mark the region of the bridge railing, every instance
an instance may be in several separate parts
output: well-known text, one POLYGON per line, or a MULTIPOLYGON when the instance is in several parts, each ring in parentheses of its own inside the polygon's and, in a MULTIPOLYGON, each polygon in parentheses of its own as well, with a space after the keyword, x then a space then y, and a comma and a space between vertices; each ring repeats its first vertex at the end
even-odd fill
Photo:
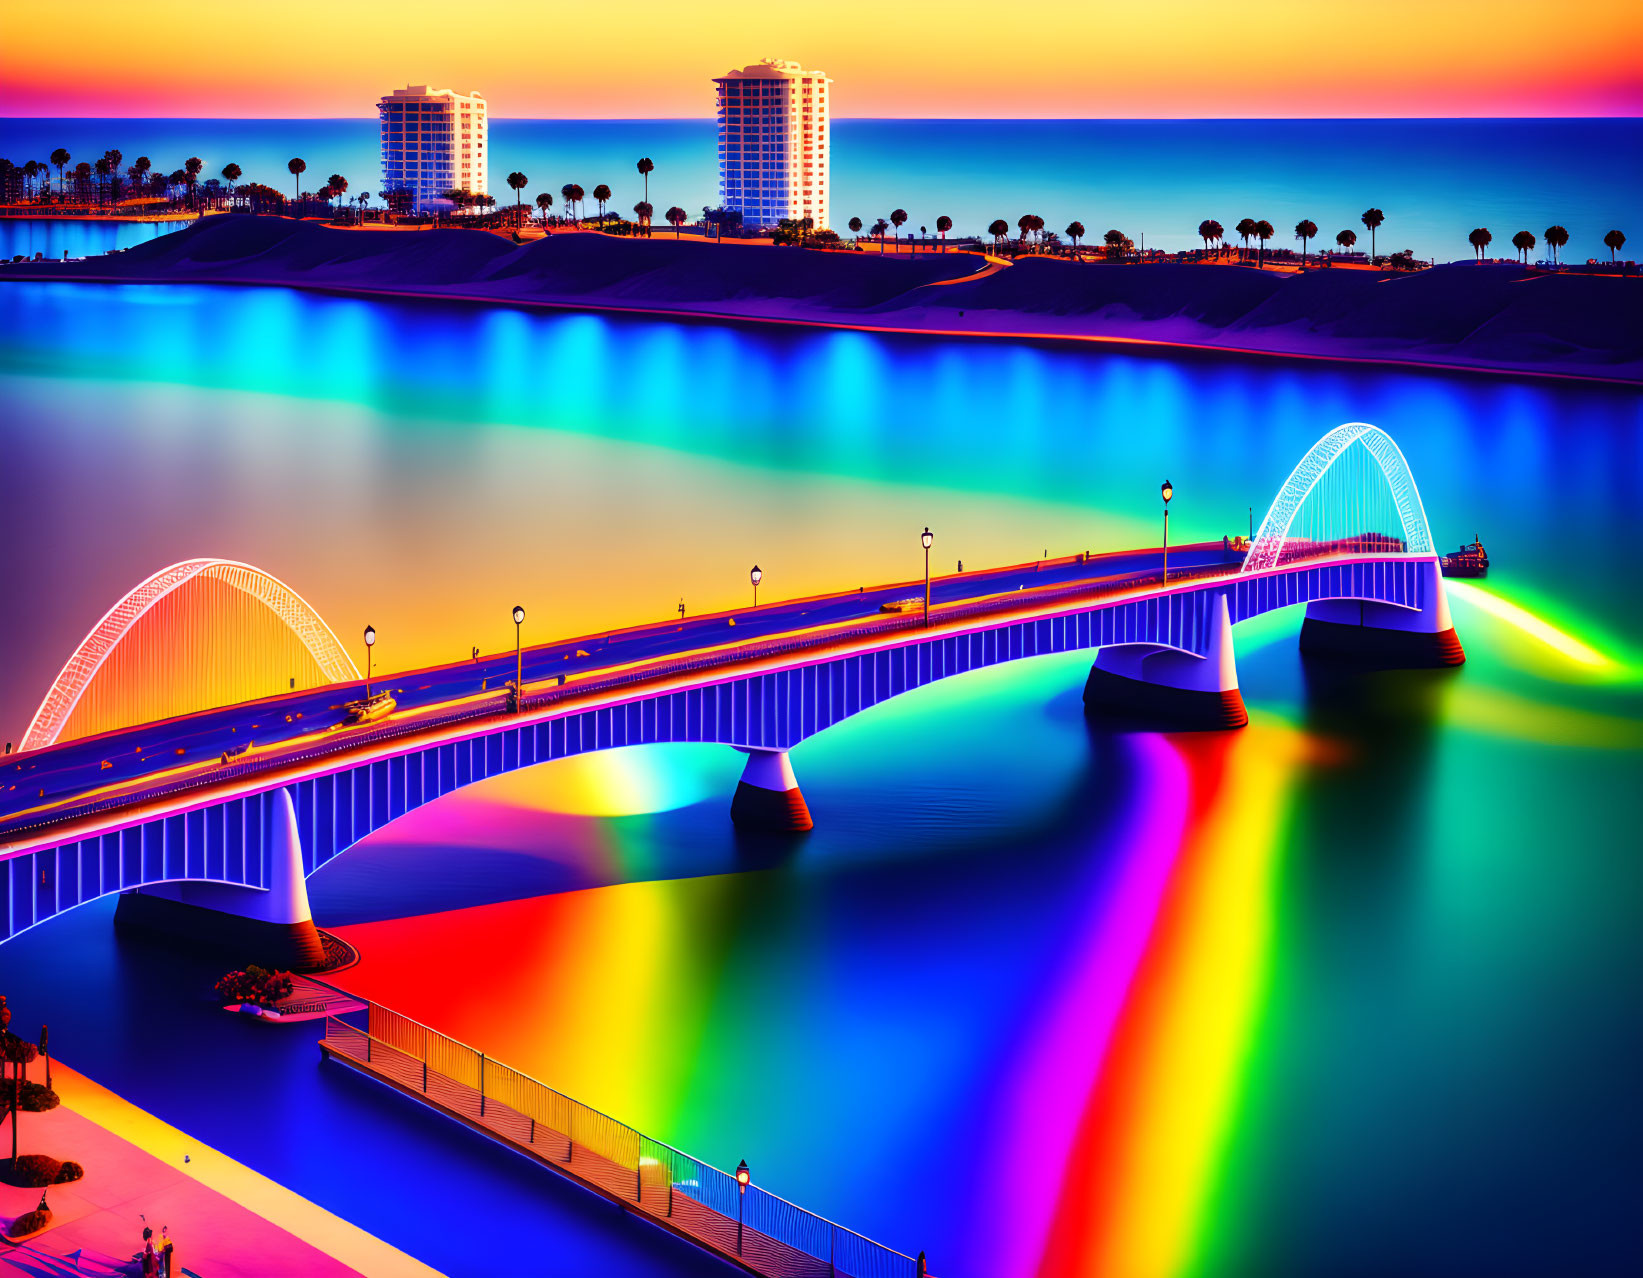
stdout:
MULTIPOLYGON (((506 714, 511 695, 500 691, 494 699, 401 723, 390 723, 349 733, 338 739, 265 759, 249 759, 143 791, 140 801, 116 795, 73 805, 32 821, 0 822, 0 836, 11 837, 59 823, 131 805, 135 801, 149 803, 265 773, 286 769, 401 738, 506 714)), ((909 613, 895 614, 840 628, 775 638, 697 656, 662 659, 525 694, 521 711, 547 710, 560 702, 710 669, 726 670, 780 656, 824 652, 864 640, 924 628, 922 607, 909 613)), ((932 619, 944 626, 982 616, 1079 599, 1095 602, 1165 584, 1160 572, 1106 584, 1076 583, 994 596, 932 610, 932 619)), ((1237 563, 1170 571, 1169 585, 1237 573, 1237 563)))
POLYGON ((551 1165, 572 1178, 641 1211, 717 1253, 769 1278, 922 1278, 921 1261, 865 1237, 750 1183, 743 1191, 735 1176, 644 1134, 436 1030, 374 1002, 367 1002, 363 1027, 340 1017, 327 1017, 322 1048, 551 1165))

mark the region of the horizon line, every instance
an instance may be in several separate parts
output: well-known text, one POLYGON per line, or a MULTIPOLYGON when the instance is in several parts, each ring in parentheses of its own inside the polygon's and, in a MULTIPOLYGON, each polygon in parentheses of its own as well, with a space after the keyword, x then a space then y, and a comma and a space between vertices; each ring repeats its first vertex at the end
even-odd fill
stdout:
MULTIPOLYGON (((1288 122, 1347 123, 1371 121, 1392 122, 1532 121, 1643 121, 1643 115, 1397 115, 1365 114, 1359 115, 1173 116, 1146 115, 1066 116, 1013 115, 943 116, 898 115, 840 115, 831 117, 832 122, 894 122, 912 121, 936 123, 1019 122, 1143 122, 1147 123, 1288 122)), ((320 115, 0 115, 7 121, 174 121, 265 122, 374 121, 378 116, 320 115)), ((605 116, 489 116, 491 122, 632 123, 715 122, 716 115, 605 116)))

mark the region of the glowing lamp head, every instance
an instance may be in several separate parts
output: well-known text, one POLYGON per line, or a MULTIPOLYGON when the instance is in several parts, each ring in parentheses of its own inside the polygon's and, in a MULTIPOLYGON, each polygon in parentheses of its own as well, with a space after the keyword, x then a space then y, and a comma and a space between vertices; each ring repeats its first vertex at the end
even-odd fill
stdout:
POLYGON ((1166 479, 1161 486, 1161 492, 1163 501, 1167 506, 1173 495, 1173 487, 1170 481, 1166 479))
POLYGON ((735 1177, 741 1192, 745 1192, 751 1180, 750 1171, 745 1159, 739 1162, 735 1172, 735 1177))
POLYGON ((750 580, 752 585, 757 586, 761 581, 763 576, 762 571, 758 565, 754 565, 750 572, 750 580))
POLYGON ((368 647, 373 646, 376 640, 376 632, 373 626, 368 624, 365 628, 364 633, 364 642, 368 647))
POLYGON ((924 549, 929 550, 933 543, 933 535, 927 525, 921 536, 921 542, 924 549))
POLYGON ((516 625, 521 625, 525 617, 525 610, 520 606, 516 605, 512 611, 512 617, 516 625))

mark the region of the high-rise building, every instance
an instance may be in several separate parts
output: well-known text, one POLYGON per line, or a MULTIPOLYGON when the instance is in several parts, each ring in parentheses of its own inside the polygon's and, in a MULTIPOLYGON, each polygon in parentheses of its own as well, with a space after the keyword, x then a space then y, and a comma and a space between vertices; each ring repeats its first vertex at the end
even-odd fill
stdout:
POLYGON ((477 93, 464 95, 448 89, 433 89, 425 85, 412 85, 379 99, 383 195, 402 189, 413 191, 415 206, 420 208, 456 188, 483 195, 487 191, 487 120, 485 99, 477 93))
POLYGON ((742 213, 744 226, 771 227, 784 219, 813 218, 817 230, 829 226, 829 78, 822 72, 803 70, 797 62, 768 59, 716 78, 718 103, 720 190, 723 207, 742 213))

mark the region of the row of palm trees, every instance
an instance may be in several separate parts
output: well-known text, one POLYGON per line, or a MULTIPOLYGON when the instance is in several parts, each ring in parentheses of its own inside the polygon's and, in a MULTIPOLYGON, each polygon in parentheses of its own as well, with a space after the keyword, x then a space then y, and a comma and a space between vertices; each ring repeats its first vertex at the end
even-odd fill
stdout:
MULTIPOLYGON (((1557 264, 1560 250, 1569 243, 1569 231, 1560 225, 1553 225, 1545 229, 1543 236, 1545 243, 1552 251, 1552 263, 1557 264)), ((1487 249, 1494 239, 1488 228, 1478 227, 1469 232, 1468 240, 1478 261, 1483 261, 1487 249)), ((1526 230, 1521 230, 1513 235, 1511 242, 1521 261, 1527 264, 1529 254, 1537 245, 1536 235, 1526 230)), ((1618 229, 1611 229, 1603 236, 1603 244, 1610 249, 1611 262, 1615 261, 1618 253, 1625 246, 1627 236, 1618 229)))

